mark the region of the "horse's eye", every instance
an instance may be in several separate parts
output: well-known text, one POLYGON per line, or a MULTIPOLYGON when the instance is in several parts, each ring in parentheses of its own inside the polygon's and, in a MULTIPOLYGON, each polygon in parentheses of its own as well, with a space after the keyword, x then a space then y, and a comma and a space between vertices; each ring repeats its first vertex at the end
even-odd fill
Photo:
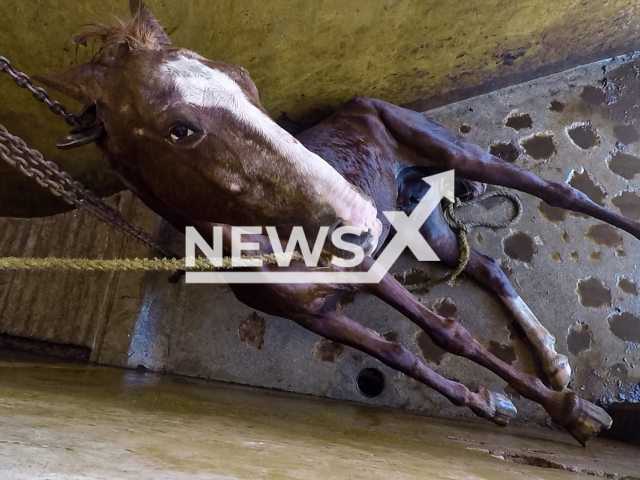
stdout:
POLYGON ((170 138, 172 142, 176 143, 191 136, 195 134, 194 130, 183 124, 179 124, 174 126, 173 126, 170 132, 169 138, 170 138))

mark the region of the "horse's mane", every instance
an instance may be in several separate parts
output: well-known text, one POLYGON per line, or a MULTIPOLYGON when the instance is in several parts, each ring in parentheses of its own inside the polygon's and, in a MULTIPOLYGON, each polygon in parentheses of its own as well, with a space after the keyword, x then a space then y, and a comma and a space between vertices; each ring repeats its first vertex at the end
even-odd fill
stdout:
POLYGON ((88 40, 98 39, 101 43, 100 51, 105 50, 111 47, 123 45, 128 45, 129 49, 133 50, 137 49, 158 50, 162 49, 163 45, 158 39, 153 26, 142 20, 139 11, 138 13, 124 20, 118 19, 117 23, 113 24, 101 23, 92 23, 85 25, 82 29, 81 33, 74 38, 74 44, 86 46, 88 40))

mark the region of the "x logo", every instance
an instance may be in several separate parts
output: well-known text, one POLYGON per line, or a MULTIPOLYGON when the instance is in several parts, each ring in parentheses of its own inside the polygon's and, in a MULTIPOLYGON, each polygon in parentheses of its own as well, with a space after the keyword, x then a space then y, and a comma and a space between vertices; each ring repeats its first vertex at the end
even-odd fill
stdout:
POLYGON ((397 258, 401 255, 405 248, 409 248, 418 261, 439 261, 438 257, 419 231, 427 219, 439 204, 445 195, 449 200, 454 201, 454 171, 450 170, 437 175, 423 178, 431 187, 409 217, 403 212, 398 211, 388 212, 383 212, 397 232, 377 260, 380 265, 387 269, 391 267, 397 258))

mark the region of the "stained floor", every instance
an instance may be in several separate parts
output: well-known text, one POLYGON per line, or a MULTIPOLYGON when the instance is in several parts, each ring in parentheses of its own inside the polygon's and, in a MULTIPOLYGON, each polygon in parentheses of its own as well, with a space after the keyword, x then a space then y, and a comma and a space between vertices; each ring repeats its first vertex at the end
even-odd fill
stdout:
POLYGON ((578 446, 566 435, 548 430, 525 428, 502 429, 486 423, 453 421, 409 414, 383 408, 364 406, 188 378, 112 368, 68 363, 0 350, 0 478, 13 479, 239 479, 408 479, 417 478, 464 479, 574 479, 596 476, 632 480, 640 479, 640 461, 634 448, 624 444, 600 439, 593 441, 587 449, 578 446))

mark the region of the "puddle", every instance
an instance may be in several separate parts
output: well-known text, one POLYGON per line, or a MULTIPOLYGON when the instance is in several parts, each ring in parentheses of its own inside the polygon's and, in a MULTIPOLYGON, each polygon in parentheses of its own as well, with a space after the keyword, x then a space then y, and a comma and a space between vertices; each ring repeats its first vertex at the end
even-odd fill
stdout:
POLYGON ((323 338, 316 343, 314 347, 313 354, 314 358, 320 362, 325 363, 333 363, 343 354, 344 350, 344 346, 341 344, 323 338))
POLYGON ((617 151, 608 161, 608 168, 614 173, 628 180, 632 180, 640 171, 640 158, 630 154, 625 153, 621 151, 617 151))
POLYGON ((470 133, 472 128, 471 127, 469 124, 463 123, 459 128, 459 132, 463 134, 467 134, 470 133))
POLYGON ((539 211, 541 216, 556 225, 561 223, 568 217, 570 213, 568 210, 558 207, 551 206, 542 200, 539 205, 539 211))
POLYGON ((438 365, 442 362, 445 357, 447 352, 434 344, 430 337, 424 331, 419 331, 416 335, 415 340, 422 357, 426 362, 438 365))
POLYGON ((567 132, 574 144, 583 149, 590 149, 600 144, 600 138, 596 129, 590 123, 577 123, 567 128, 567 132))
POLYGON ((259 315, 255 312, 254 312, 246 318, 238 327, 238 333, 240 340, 246 343, 253 348, 259 350, 264 346, 264 337, 266 330, 266 323, 265 318, 259 315))
POLYGON ((509 163, 513 163, 517 160, 520 155, 520 150, 514 142, 507 143, 503 142, 496 142, 490 145, 489 152, 493 155, 509 163))
POLYGON ((639 294, 637 286, 635 282, 625 277, 621 277, 618 279, 617 286, 618 288, 625 293, 631 295, 635 297, 639 294))
POLYGON ((534 159, 539 160, 548 160, 554 156, 557 152, 557 147, 555 143, 553 132, 543 132, 527 137, 520 142, 528 155, 534 159))
POLYGON ((580 95, 585 102, 591 106, 596 107, 605 103, 605 95, 604 91, 600 88, 592 86, 584 86, 580 95))
POLYGON ((640 140, 640 136, 633 125, 618 124, 613 129, 614 135, 618 141, 626 145, 634 143, 640 140))
POLYGON ((590 350, 592 339, 592 334, 589 329, 588 325, 582 323, 572 327, 567 338, 567 345, 569 352, 576 356, 585 351, 590 350))
POLYGON ((640 319, 628 312, 621 312, 623 313, 613 315, 608 318, 609 327, 611 332, 617 337, 625 341, 637 343, 640 343, 640 319))
POLYGON ((618 229, 608 224, 601 223, 589 226, 583 237, 598 245, 616 248, 622 246, 623 238, 618 229))
POLYGON ((560 113, 564 111, 565 105, 565 103, 561 101, 556 100, 552 100, 549 106, 549 110, 551 111, 560 113))
POLYGON ((640 220, 640 197, 635 193, 627 191, 623 191, 618 196, 614 197, 611 201, 618 209, 623 216, 633 220, 640 220))
POLYGON ((561 256, 559 252, 551 252, 549 255, 550 259, 555 262, 561 262, 562 260, 561 256))
POLYGON ((576 263, 579 258, 578 252, 574 252, 576 251, 570 253, 570 259, 576 263))
POLYGON ((507 364, 512 365, 517 359, 514 348, 510 346, 499 343, 492 340, 489 344, 488 351, 507 364))
POLYGON ((585 194, 592 200, 602 206, 604 205, 607 195, 604 187, 587 171, 581 168, 581 171, 573 170, 567 183, 571 186, 581 191, 585 194))
POLYGON ((533 260, 533 255, 537 253, 538 249, 532 236, 523 232, 514 232, 514 233, 503 239, 503 249, 505 254, 512 259, 527 263, 531 263, 533 260))
POLYGON ((594 251, 590 253, 589 257, 590 261, 595 262, 599 262, 601 259, 601 251, 594 251))
POLYGON ((564 231, 562 235, 562 240, 566 243, 570 243, 570 237, 568 232, 566 231, 564 231))
POLYGON ((602 284, 600 280, 591 277, 586 279, 582 279, 577 282, 576 292, 582 305, 586 307, 596 308, 606 306, 611 306, 612 299, 610 290, 602 284))
POLYGON ((454 319, 457 311, 457 307, 451 298, 447 297, 434 304, 433 308, 440 316, 451 319, 454 319))
POLYGON ((478 233, 475 238, 476 239, 476 243, 480 245, 484 244, 484 236, 483 238, 482 234, 478 233))
POLYGON ((505 120, 505 125, 517 131, 524 129, 531 128, 532 126, 532 117, 528 114, 523 114, 517 111, 513 111, 505 120))

